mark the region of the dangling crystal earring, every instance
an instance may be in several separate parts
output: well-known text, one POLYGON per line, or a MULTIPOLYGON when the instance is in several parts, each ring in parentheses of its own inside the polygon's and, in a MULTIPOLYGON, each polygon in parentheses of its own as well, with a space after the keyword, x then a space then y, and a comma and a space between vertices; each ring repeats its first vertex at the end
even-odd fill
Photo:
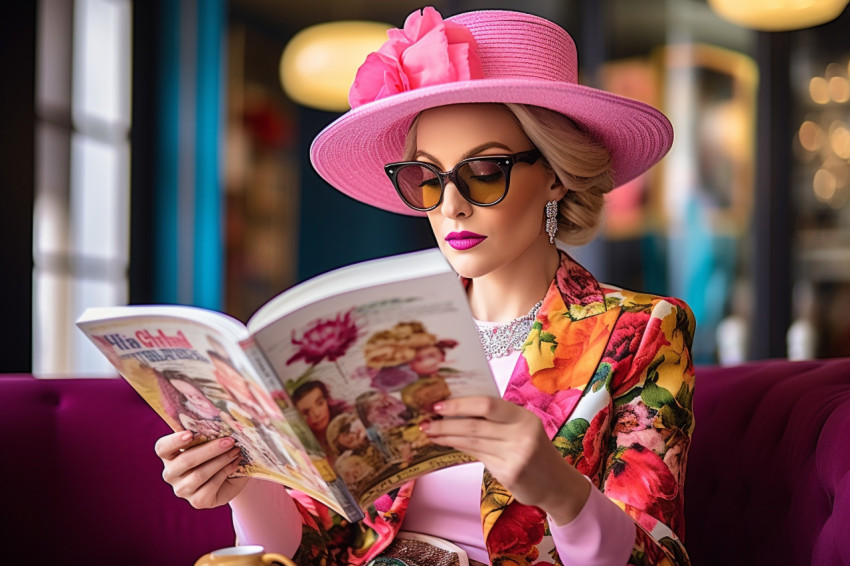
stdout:
POLYGON ((550 244, 554 244, 556 234, 558 229, 557 222, 558 201, 552 200, 546 203, 545 210, 546 222, 545 229, 549 237, 550 244))

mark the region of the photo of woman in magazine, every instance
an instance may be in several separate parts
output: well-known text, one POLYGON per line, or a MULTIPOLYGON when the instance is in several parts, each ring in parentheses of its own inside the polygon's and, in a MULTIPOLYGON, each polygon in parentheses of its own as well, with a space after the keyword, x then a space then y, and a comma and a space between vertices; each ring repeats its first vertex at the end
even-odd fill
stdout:
MULTIPOLYGON (((203 443, 217 438, 232 437, 239 452, 237 475, 256 475, 278 481, 285 477, 288 482, 314 494, 327 493, 325 479, 305 453, 298 435, 281 410, 288 405, 276 401, 274 397, 250 380, 242 367, 227 350, 219 339, 186 323, 173 323, 173 327, 158 320, 159 325, 166 334, 182 334, 191 350, 181 359, 158 359, 144 356, 145 350, 121 356, 120 350, 107 349, 115 366, 133 387, 175 431, 193 431, 193 443, 203 443), (193 345, 208 345, 209 349, 202 350, 193 345)), ((146 327, 143 321, 131 323, 133 328, 146 327)), ((126 332, 127 336, 136 334, 134 330, 126 332)))
POLYGON ((285 382, 290 398, 315 439, 304 443, 310 449, 318 448, 356 497, 371 486, 404 473, 419 473, 423 464, 429 469, 446 465, 439 457, 454 450, 431 443, 420 427, 421 423, 436 417, 431 405, 452 396, 451 381, 463 375, 446 362, 448 352, 457 346, 457 341, 437 338, 421 321, 407 320, 367 333, 361 333, 364 318, 354 310, 332 317, 310 321, 302 334, 293 333, 292 343, 300 349, 286 360, 289 366, 307 365, 299 377, 285 382))

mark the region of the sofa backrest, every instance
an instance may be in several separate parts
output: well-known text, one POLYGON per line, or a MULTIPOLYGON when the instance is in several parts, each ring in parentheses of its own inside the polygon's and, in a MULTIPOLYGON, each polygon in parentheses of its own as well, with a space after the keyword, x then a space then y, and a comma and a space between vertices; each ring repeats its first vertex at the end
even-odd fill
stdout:
POLYGON ((747 364, 734 368, 698 367, 694 403, 696 426, 690 451, 685 487, 686 546, 695 566, 709 566, 723 564, 826 566, 850 565, 850 359, 802 362, 772 361, 747 364))

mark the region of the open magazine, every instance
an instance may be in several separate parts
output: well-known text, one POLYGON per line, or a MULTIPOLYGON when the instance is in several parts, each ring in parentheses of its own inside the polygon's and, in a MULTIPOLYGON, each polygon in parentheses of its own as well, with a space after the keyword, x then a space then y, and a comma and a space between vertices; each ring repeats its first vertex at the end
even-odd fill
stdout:
POLYGON ((258 310, 246 325, 226 315, 194 307, 165 305, 88 308, 76 323, 119 372, 174 430, 193 430, 199 442, 231 434, 244 454, 237 474, 269 479, 308 494, 354 522, 363 518, 363 509, 380 496, 424 473, 473 460, 463 453, 431 443, 418 427, 423 420, 436 417, 430 407, 442 398, 499 394, 480 344, 461 282, 437 249, 359 263, 323 274, 283 292, 258 310))

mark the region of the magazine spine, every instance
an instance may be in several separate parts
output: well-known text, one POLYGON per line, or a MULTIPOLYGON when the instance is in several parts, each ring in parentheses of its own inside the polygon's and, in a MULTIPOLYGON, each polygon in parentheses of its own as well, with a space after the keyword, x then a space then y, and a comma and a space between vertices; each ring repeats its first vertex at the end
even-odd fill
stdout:
POLYGON ((282 390, 283 386, 276 373, 259 346, 253 338, 249 338, 239 343, 257 373, 264 387, 267 391, 282 390))
POLYGON ((365 514, 341 478, 337 477, 331 484, 335 487, 335 491, 340 494, 338 500, 344 515, 351 523, 359 522, 365 518, 365 514))

